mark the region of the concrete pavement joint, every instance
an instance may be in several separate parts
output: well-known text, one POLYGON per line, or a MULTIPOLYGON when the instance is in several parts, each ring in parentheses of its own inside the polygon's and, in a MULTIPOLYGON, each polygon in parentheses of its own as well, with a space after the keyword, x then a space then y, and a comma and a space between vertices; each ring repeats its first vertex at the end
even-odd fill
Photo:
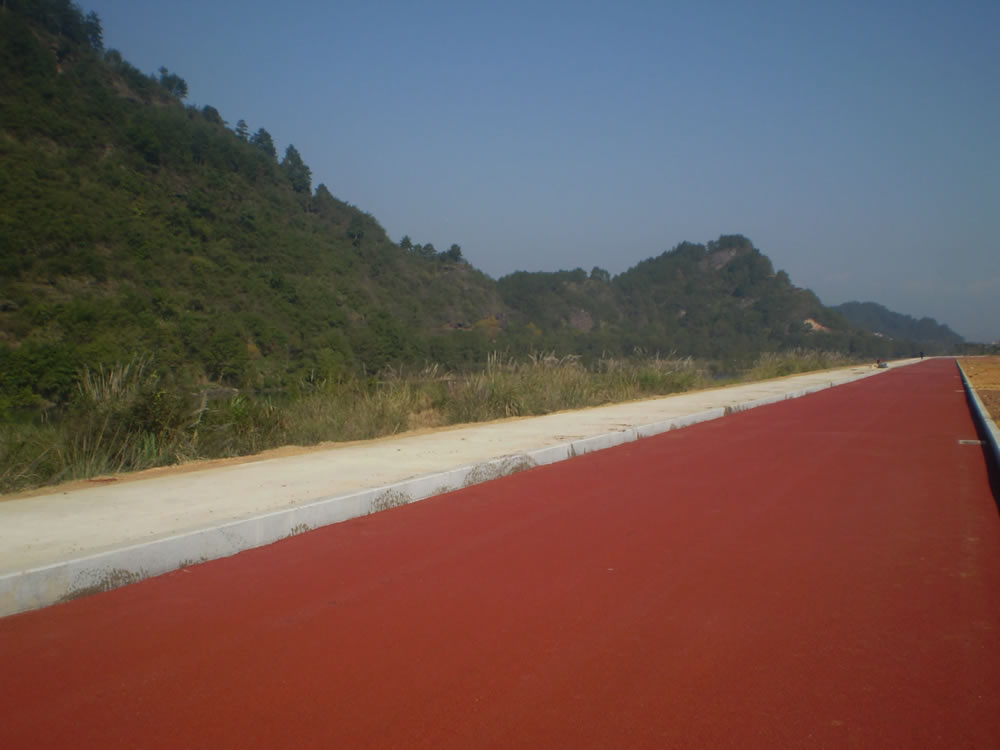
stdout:
MULTIPOLYGON (((108 549, 92 554, 0 575, 0 617, 111 589, 193 564, 229 556, 316 529, 495 479, 538 466, 550 464, 757 407, 807 395, 835 385, 830 382, 658 421, 499 457, 374 488, 330 496, 246 518, 143 542, 108 549)), ((851 382, 879 372, 855 372, 841 379, 839 383, 851 382)))

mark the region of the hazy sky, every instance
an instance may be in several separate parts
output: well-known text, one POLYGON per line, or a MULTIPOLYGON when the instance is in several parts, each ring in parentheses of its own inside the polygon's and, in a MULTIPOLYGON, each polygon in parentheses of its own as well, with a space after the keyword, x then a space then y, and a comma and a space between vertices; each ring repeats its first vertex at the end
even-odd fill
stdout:
POLYGON ((608 2, 357 0, 353 2, 177 0, 159 4, 121 0, 83 0, 103 21, 106 42, 147 73, 165 65, 189 82, 189 103, 215 106, 226 120, 268 129, 280 149, 293 142, 313 172, 335 195, 373 214, 396 241, 404 235, 442 250, 457 242, 470 262, 495 277, 514 271, 600 266, 616 274, 685 240, 704 242, 732 232, 745 235, 798 285, 812 288, 827 304, 869 299, 915 317, 932 316, 973 341, 1000 339, 1000 3, 995 0, 923 2, 712 2, 608 2))

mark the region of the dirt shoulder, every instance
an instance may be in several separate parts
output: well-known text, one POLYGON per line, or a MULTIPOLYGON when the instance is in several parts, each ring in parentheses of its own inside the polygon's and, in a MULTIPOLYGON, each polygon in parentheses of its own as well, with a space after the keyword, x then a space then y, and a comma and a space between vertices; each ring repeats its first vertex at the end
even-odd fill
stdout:
POLYGON ((1000 424, 1000 356, 986 356, 984 357, 966 357, 959 360, 963 369, 994 421, 1000 424))

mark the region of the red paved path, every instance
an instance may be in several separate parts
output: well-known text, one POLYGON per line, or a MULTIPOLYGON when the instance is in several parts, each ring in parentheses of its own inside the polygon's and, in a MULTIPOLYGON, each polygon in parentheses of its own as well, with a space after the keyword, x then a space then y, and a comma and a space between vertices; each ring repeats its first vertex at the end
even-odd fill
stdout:
POLYGON ((341 525, 69 604, 0 620, 0 746, 7 748, 497 747, 1000 748, 1000 524, 980 448, 957 443, 976 436, 952 361, 931 361, 801 399, 743 413, 341 525))

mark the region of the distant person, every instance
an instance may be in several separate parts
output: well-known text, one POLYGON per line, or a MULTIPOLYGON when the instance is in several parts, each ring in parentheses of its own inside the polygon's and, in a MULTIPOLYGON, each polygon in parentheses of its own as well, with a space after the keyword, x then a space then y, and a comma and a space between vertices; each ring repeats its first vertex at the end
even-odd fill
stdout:
POLYGON ((925 359, 924 358, 924 352, 922 351, 921 350, 919 355, 921 360, 925 359))

